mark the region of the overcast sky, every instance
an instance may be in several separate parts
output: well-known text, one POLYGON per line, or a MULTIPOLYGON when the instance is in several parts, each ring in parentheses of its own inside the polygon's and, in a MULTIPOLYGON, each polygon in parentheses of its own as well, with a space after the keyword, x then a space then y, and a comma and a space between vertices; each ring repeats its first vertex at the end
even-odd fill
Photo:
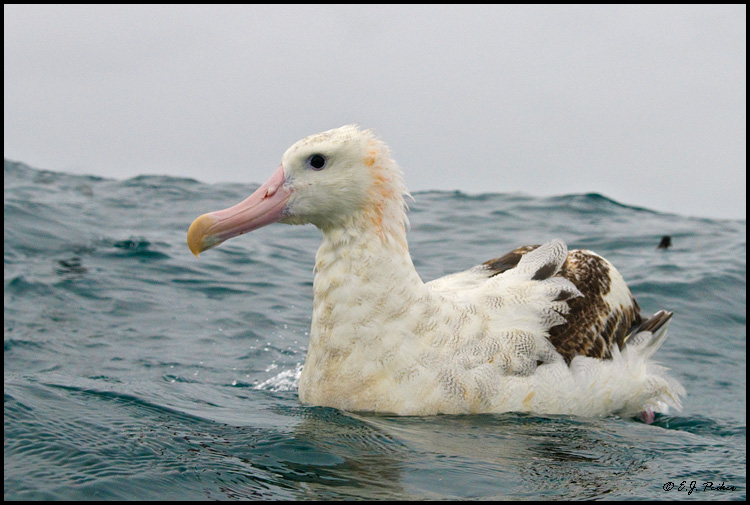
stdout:
POLYGON ((263 183, 277 166, 285 149, 303 136, 354 122, 373 130, 390 145, 412 191, 432 189, 548 195, 598 192, 622 202, 683 215, 746 219, 746 6, 61 6, 4 5, 4 157, 40 168, 123 179, 144 173, 190 177, 207 182, 263 183))

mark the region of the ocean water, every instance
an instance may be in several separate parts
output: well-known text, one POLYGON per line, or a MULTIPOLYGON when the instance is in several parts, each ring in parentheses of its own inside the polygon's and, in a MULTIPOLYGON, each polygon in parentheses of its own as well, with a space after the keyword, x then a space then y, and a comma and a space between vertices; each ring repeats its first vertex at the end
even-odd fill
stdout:
POLYGON ((525 244, 561 237, 572 248, 590 248, 609 258, 623 274, 645 312, 667 309, 675 312, 668 338, 656 356, 688 390, 683 411, 659 417, 653 425, 621 417, 587 418, 520 414, 406 417, 353 413, 298 404, 296 387, 307 346, 312 304, 313 259, 321 237, 315 227, 274 225, 230 241, 196 259, 186 247, 186 229, 197 215, 237 203, 258 186, 251 184, 206 184, 188 179, 145 176, 122 181, 37 170, 5 160, 4 171, 4 499, 536 499, 746 499, 746 222, 687 217, 626 206, 594 193, 541 198, 512 194, 469 195, 458 192, 416 192, 411 203, 409 240, 415 266, 425 280, 464 269, 525 244), (662 235, 671 235, 673 246, 666 250, 656 248, 662 235))

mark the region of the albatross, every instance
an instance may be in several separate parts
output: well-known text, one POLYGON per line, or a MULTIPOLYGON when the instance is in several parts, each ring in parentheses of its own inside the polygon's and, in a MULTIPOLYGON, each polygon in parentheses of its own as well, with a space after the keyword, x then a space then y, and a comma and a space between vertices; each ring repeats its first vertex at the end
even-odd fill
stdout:
POLYGON ((309 346, 297 389, 302 404, 402 415, 417 415, 522 412, 587 416, 638 415, 648 423, 671 407, 680 409, 684 388, 651 358, 664 341, 672 312, 661 311, 645 318, 621 275, 610 262, 589 250, 568 250, 565 242, 555 239, 541 245, 527 245, 463 271, 425 283, 414 268, 407 242, 406 190, 402 172, 387 147, 372 131, 348 125, 304 138, 290 147, 269 179, 245 200, 230 208, 202 215, 191 224, 186 241, 195 256, 227 240, 275 222, 294 224, 312 223, 322 231, 323 241, 315 257, 314 297, 309 346))

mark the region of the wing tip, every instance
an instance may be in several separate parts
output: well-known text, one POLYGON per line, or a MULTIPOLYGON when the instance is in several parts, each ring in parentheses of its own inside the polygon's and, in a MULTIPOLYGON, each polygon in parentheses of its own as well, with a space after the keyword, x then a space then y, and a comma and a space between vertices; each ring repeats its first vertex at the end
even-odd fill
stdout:
POLYGON ((660 310, 649 318, 645 320, 636 328, 632 331, 625 341, 625 347, 638 348, 640 352, 644 357, 648 358, 652 357, 661 346, 666 339, 669 323, 674 313, 670 311, 660 310))

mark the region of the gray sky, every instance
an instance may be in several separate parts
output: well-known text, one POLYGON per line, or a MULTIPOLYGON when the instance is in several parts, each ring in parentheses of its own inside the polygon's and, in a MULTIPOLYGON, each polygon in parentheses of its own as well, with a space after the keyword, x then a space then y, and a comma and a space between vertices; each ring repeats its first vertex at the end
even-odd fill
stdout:
POLYGON ((124 179, 138 174, 166 174, 213 182, 263 182, 277 166, 286 147, 304 136, 353 122, 372 129, 390 145, 412 191, 434 189, 480 192, 520 192, 535 195, 599 192, 624 203, 692 216, 746 218, 746 6, 56 6, 4 5, 4 157, 40 168, 124 179))

